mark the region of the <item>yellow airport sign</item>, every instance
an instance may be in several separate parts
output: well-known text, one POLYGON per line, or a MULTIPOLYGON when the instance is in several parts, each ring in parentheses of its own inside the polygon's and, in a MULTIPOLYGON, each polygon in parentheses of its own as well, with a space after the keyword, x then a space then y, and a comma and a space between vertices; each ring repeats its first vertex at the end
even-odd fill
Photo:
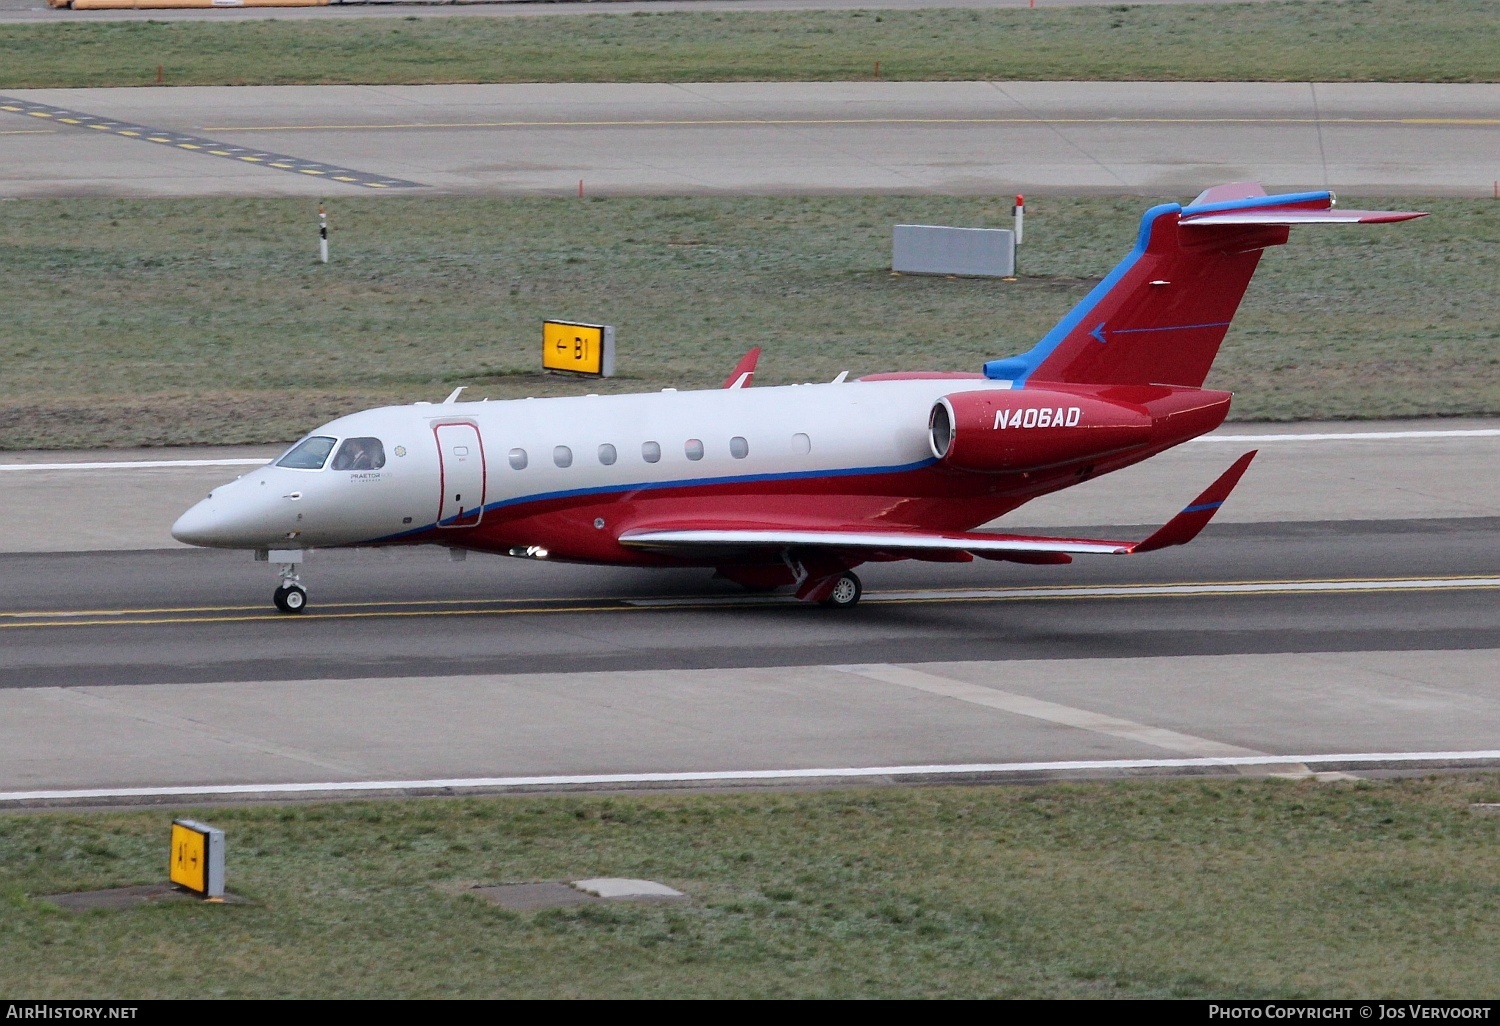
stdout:
POLYGON ((605 377, 613 376, 615 359, 615 331, 613 326, 549 320, 543 324, 543 367, 547 370, 605 377))
POLYGON ((222 898, 224 891, 224 835, 222 831, 192 820, 173 820, 171 832, 171 848, 169 858, 169 879, 171 883, 207 898, 222 898))

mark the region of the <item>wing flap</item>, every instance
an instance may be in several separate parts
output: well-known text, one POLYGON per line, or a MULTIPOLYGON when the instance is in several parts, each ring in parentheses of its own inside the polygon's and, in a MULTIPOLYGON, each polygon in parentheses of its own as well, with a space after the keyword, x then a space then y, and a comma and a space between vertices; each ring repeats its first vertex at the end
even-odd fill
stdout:
POLYGON ((620 543, 625 547, 667 553, 698 555, 713 552, 814 548, 897 553, 937 552, 968 552, 979 555, 1067 553, 1072 554, 1124 554, 1134 543, 1085 539, 1061 539, 971 532, 961 533, 934 533, 879 529, 688 528, 655 530, 638 528, 621 534, 620 543))

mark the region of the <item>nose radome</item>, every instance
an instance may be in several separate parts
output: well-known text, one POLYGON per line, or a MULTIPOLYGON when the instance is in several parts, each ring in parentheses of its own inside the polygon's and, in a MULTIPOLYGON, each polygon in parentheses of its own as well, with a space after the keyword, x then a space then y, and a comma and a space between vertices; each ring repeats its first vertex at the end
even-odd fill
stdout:
POLYGON ((206 499, 199 502, 182 514, 172 526, 171 531, 173 538, 186 544, 201 546, 213 546, 221 541, 224 527, 223 519, 216 509, 212 499, 206 499))

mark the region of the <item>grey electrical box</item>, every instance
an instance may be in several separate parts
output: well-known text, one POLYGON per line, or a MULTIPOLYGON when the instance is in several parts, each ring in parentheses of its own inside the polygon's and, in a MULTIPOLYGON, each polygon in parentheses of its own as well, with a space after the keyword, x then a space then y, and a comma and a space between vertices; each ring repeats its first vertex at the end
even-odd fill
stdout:
POLYGON ((1009 229, 988 229, 919 225, 898 225, 894 227, 892 270, 903 274, 916 274, 997 277, 1012 277, 1015 272, 1015 233, 1009 229))

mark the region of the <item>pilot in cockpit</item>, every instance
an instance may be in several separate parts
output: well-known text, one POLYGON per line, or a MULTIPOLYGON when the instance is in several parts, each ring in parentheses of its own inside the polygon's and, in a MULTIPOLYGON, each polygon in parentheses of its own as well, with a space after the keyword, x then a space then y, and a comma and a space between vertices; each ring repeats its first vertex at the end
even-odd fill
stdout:
POLYGON ((343 442, 332 464, 332 470, 371 470, 378 469, 384 464, 384 451, 378 439, 370 438, 349 438, 343 442))

